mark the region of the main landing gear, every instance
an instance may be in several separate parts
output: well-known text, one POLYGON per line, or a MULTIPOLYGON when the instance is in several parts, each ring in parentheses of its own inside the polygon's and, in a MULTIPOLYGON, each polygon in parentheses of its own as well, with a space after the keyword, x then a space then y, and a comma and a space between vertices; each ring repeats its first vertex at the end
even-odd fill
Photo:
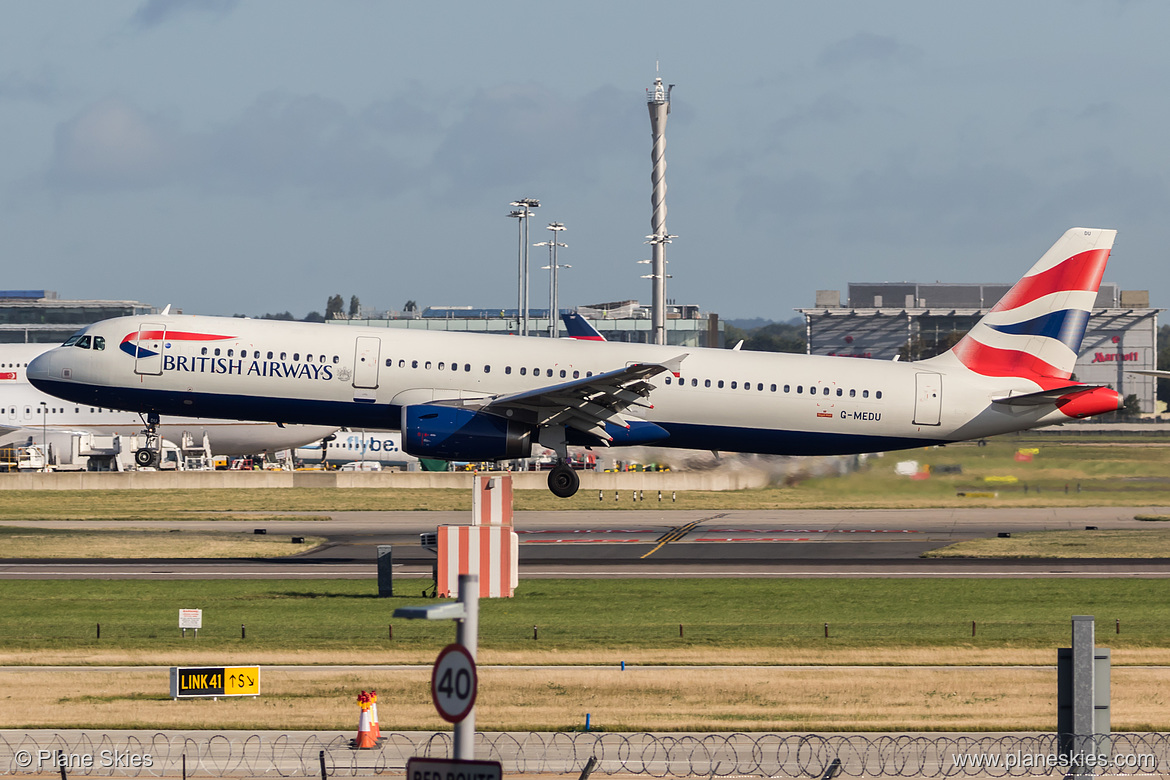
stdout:
POLYGON ((553 450, 557 456, 557 464, 549 473, 547 480, 550 491, 557 497, 566 498, 573 496, 579 489, 580 482, 579 475, 569 466, 565 427, 557 425, 541 427, 538 434, 538 440, 540 444, 553 450))
POLYGON ((143 432, 146 444, 135 451, 135 462, 139 468, 157 467, 161 459, 162 439, 158 430, 160 419, 158 413, 150 412, 145 419, 145 428, 143 432))
POLYGON ((580 480, 578 475, 563 458, 549 473, 547 481, 550 491, 559 498, 566 498, 573 496, 579 490, 580 480))

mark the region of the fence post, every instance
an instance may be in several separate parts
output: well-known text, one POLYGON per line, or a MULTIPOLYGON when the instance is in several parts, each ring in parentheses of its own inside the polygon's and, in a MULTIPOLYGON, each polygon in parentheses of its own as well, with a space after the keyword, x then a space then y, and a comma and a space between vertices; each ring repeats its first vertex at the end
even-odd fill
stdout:
POLYGON ((321 750, 319 753, 319 762, 320 766, 321 780, 327 780, 326 764, 325 759, 325 751, 321 750))

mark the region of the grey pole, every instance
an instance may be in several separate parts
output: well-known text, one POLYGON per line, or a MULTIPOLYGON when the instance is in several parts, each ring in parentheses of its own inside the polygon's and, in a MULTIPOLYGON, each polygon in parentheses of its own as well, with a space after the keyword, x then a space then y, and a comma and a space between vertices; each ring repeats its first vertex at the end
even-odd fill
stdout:
POLYGON ((521 320, 520 335, 529 335, 529 233, 528 220, 534 214, 531 210, 540 206, 539 200, 534 198, 522 198, 509 204, 516 209, 510 216, 515 216, 523 221, 523 226, 521 242, 520 277, 519 316, 521 320))
POLYGON ((557 238, 558 232, 566 229, 563 223, 555 222, 548 224, 547 229, 554 232, 552 238, 548 241, 537 243, 533 246, 548 246, 550 253, 550 264, 542 269, 550 270, 549 315, 550 319, 549 328, 549 336, 554 339, 559 338, 559 327, 558 272, 560 267, 572 268, 568 265, 560 266, 557 257, 558 246, 567 248, 567 244, 559 242, 557 238))
POLYGON ((652 131, 652 210, 651 228, 652 260, 652 323, 654 344, 666 344, 665 323, 665 279, 665 245, 668 241, 666 225, 665 140, 665 129, 670 107, 670 95, 673 85, 663 86, 662 78, 657 77, 652 88, 647 90, 647 99, 652 131))
MULTIPOLYGON (((1083 757, 1096 752, 1093 736, 1095 729, 1094 707, 1095 703, 1095 664, 1094 660, 1095 638, 1094 616, 1072 616, 1073 716, 1073 754, 1083 757)), ((1091 777, 1094 773, 1091 768, 1080 766, 1072 774, 1091 777)))
MULTIPOLYGON (((456 641, 467 650, 474 662, 477 658, 478 632, 478 574, 460 574, 458 579, 459 593, 459 601, 464 605, 464 617, 456 621, 456 641)), ((453 756, 456 760, 474 760, 476 726, 475 721, 475 710, 474 705, 465 718, 454 725, 453 756)))

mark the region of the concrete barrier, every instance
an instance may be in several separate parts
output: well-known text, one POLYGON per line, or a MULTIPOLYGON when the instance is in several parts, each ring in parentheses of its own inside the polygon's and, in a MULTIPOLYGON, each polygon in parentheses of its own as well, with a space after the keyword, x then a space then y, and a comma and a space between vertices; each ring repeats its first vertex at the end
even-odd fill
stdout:
MULTIPOLYGON (((81 472, 0 474, 0 490, 124 490, 314 488, 419 489, 430 488, 471 490, 473 472, 290 472, 268 471, 200 471, 196 472, 81 472)), ((581 471, 581 491, 722 491, 761 488, 768 485, 768 476, 760 470, 602 473, 581 471)), ((513 485, 515 490, 547 490, 547 472, 513 472, 513 485)))

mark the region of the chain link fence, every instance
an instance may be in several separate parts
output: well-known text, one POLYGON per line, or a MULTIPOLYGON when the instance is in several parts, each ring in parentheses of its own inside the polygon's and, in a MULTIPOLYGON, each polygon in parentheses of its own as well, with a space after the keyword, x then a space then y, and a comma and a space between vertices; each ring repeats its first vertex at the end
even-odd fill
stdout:
MULTIPOLYGON (((646 776, 660 778, 798 778, 821 777, 833 766, 843 777, 1061 777, 1069 773, 1056 734, 998 735, 893 735, 677 734, 570 732, 477 733, 476 758, 500 761, 505 774, 579 774, 590 758, 595 759, 593 774, 646 776)), ((169 777, 354 777, 402 774, 409 757, 447 758, 452 753, 450 732, 384 732, 379 749, 351 750, 348 737, 304 732, 291 733, 35 732, 0 731, 0 776, 169 777)), ((1073 756, 1094 775, 1132 777, 1170 773, 1170 733, 1115 733, 1090 739, 1091 749, 1073 756)))

